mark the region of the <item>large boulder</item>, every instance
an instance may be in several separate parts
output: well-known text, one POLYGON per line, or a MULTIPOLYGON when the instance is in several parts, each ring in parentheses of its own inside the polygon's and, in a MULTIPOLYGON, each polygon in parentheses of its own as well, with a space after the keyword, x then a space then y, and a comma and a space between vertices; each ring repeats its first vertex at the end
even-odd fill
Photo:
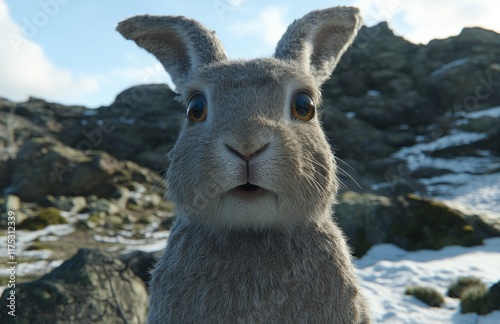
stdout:
POLYGON ((86 153, 64 145, 58 141, 48 137, 29 139, 21 146, 14 162, 16 166, 12 176, 11 191, 22 198, 22 200, 31 201, 37 200, 48 195, 67 196, 87 196, 93 194, 100 197, 110 197, 119 187, 132 181, 147 183, 153 186, 160 181, 159 175, 132 162, 125 162, 119 161, 108 153, 100 151, 90 151, 86 153))
POLYGON ((153 170, 164 170, 167 165, 166 153, 170 150, 177 137, 182 122, 185 118, 185 110, 180 103, 175 100, 175 94, 164 84, 137 85, 119 94, 113 104, 108 107, 102 107, 98 109, 84 111, 80 123, 61 130, 61 139, 66 145, 77 148, 87 147, 93 150, 103 150, 121 160, 129 160, 153 170))
POLYGON ((5 310, 10 294, 10 289, 5 290, 1 298, 2 310, 0 317, 0 323, 11 323, 26 324, 37 323, 41 324, 74 323, 145 323, 147 314, 148 293, 142 280, 138 277, 122 262, 104 253, 97 250, 82 249, 72 258, 66 261, 62 265, 35 281, 16 285, 15 292, 15 317, 9 316, 5 310))
POLYGON ((339 202, 335 208, 335 217, 348 238, 348 242, 354 250, 355 256, 362 256, 371 246, 381 243, 392 243, 406 250, 433 249, 437 250, 449 245, 473 246, 482 244, 483 239, 500 235, 500 227, 499 222, 482 214, 461 211, 436 200, 410 195, 400 196, 392 198, 370 194, 363 194, 351 192, 346 192, 339 196, 339 202))
POLYGON ((342 194, 339 198, 339 202, 335 207, 335 217, 347 236, 349 245, 353 248, 356 256, 362 256, 373 244, 385 243, 390 241, 390 229, 404 211, 400 206, 395 206, 394 201, 387 197, 370 194, 361 194, 349 191, 342 194))
POLYGON ((463 213, 441 202, 412 195, 404 196, 404 204, 407 209, 408 213, 402 217, 399 222, 393 224, 390 230, 390 242, 408 250, 430 249, 437 250, 450 245, 472 246, 482 244, 483 239, 468 220, 463 213))

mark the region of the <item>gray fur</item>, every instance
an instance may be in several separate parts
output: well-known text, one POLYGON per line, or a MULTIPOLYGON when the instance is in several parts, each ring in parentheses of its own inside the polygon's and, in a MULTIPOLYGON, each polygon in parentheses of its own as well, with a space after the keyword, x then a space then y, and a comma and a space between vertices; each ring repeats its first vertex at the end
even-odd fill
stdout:
POLYGON ((283 59, 290 59, 301 63, 316 79, 319 86, 329 78, 337 63, 344 52, 350 46, 362 24, 362 20, 357 8, 347 7, 338 7, 333 10, 320 10, 311 12, 290 25, 277 46, 275 53, 275 57, 283 59))
POLYGON ((119 23, 117 29, 126 39, 134 40, 136 44, 156 56, 170 75, 179 92, 184 91, 184 86, 188 80, 188 77, 200 66, 214 61, 225 60, 226 56, 222 46, 216 37, 214 32, 209 31, 196 21, 182 17, 141 15, 133 17, 119 23))
POLYGON ((120 24, 120 31, 157 56, 170 73, 185 104, 193 93, 199 92, 205 96, 208 104, 207 120, 197 123, 186 121, 169 156, 171 161, 167 174, 169 185, 168 197, 176 204, 177 220, 167 244, 166 252, 152 272, 149 323, 370 323, 369 315, 356 278, 349 251, 342 233, 331 218, 331 207, 337 191, 336 163, 316 115, 310 122, 293 121, 289 107, 294 94, 300 90, 307 91, 317 106, 321 101, 319 85, 329 76, 340 56, 355 36, 361 20, 356 8, 337 7, 311 13, 293 23, 279 43, 274 58, 234 61, 228 61, 214 35, 192 20, 168 17, 156 18, 161 29, 148 22, 145 32, 140 30, 141 20, 152 21, 150 16, 131 19, 120 24), (250 201, 234 195, 234 189, 248 181, 267 190, 250 201), (254 155, 248 162, 234 154, 228 146, 244 155, 254 155), (181 48, 192 58, 189 64, 182 60, 181 48), (170 36, 177 34, 172 46, 170 36), (205 43, 201 48, 192 45, 205 43))

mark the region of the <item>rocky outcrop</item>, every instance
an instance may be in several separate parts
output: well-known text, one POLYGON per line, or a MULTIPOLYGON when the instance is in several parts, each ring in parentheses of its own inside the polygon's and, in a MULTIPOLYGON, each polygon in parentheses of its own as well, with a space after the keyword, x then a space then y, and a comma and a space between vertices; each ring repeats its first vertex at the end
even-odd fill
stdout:
MULTIPOLYGON (((325 101, 323 118, 324 128, 338 157, 347 162, 355 171, 349 172, 364 190, 374 184, 387 181, 387 174, 401 174, 390 170, 395 166, 386 158, 404 146, 409 146, 421 141, 432 141, 448 134, 465 113, 500 105, 500 36, 492 31, 476 28, 466 28, 457 36, 442 40, 433 40, 427 46, 413 44, 393 34, 385 22, 370 28, 362 27, 352 47, 344 55, 332 77, 323 87, 325 101)), ((412 178, 404 176, 405 184, 394 193, 424 192, 413 183, 412 178)), ((498 123, 488 133, 487 146, 496 152, 498 143, 494 134, 498 134, 498 123)), ((358 190, 348 177, 343 177, 353 190, 358 190)), ((393 194, 393 190, 378 190, 383 194, 393 194)))
POLYGON ((363 194, 352 192, 345 192, 340 197, 339 202, 335 208, 335 217, 349 239, 348 243, 353 247, 356 256, 361 256, 373 245, 383 243, 392 243, 406 250, 433 249, 437 250, 449 245, 473 246, 482 244, 483 239, 491 237, 500 236, 500 221, 478 213, 468 213, 451 207, 438 201, 413 195, 400 196, 391 198, 372 194, 363 194))
POLYGON ((34 201, 45 195, 86 196, 93 194, 99 197, 108 197, 116 191, 119 186, 123 186, 133 181, 154 185, 161 179, 157 174, 130 161, 119 161, 108 153, 100 151, 92 151, 84 152, 67 146, 49 137, 35 137, 25 141, 20 148, 14 161, 15 166, 11 178, 11 192, 28 201, 34 201))
MULTIPOLYGON (((10 323, 15 319, 15 323, 87 323, 91 322, 108 323, 146 323, 148 293, 144 284, 124 263, 102 252, 95 250, 80 250, 74 257, 66 261, 59 267, 35 281, 17 285, 15 290, 16 306, 17 311, 15 318, 7 315, 5 311, 0 312, 0 323, 10 323)), ((1 298, 4 310, 10 290, 5 290, 1 298)))

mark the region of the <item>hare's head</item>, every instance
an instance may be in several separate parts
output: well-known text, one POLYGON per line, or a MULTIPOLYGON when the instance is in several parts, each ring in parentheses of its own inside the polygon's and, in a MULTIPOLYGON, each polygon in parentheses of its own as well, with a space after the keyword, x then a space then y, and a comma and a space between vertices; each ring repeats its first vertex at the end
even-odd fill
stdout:
POLYGON ((215 228, 243 228, 290 227, 322 217, 328 217, 337 189, 336 164, 320 124, 318 109, 321 100, 320 87, 330 75, 343 53, 353 40, 362 22, 358 10, 350 7, 338 7, 312 12, 291 24, 279 43, 272 58, 233 61, 227 59, 223 49, 215 35, 197 22, 183 17, 136 16, 120 23, 117 31, 157 57, 170 75, 187 110, 186 118, 178 139, 169 156, 171 161, 167 174, 169 185, 168 197, 175 202, 179 216, 215 228))

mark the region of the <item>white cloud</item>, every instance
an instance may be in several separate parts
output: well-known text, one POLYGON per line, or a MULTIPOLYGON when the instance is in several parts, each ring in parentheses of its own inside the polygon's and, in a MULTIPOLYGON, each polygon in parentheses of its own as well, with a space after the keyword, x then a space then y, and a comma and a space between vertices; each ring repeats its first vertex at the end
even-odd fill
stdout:
POLYGON ((415 43, 425 43, 436 38, 444 38, 456 35, 465 27, 473 27, 477 26, 500 32, 500 20, 498 16, 500 9, 500 2, 488 0, 464 0, 460 1, 452 0, 422 0, 416 1, 394 0, 356 0, 353 4, 361 8, 366 25, 371 26, 381 21, 387 21, 396 33, 415 43))
POLYGON ((49 60, 45 54, 42 47, 35 42, 23 36, 23 32, 20 26, 10 17, 7 5, 4 0, 0 0, 0 29, 2 33, 0 37, 0 70, 2 74, 0 78, 0 96, 13 100, 26 100, 28 96, 35 96, 54 101, 67 100, 77 96, 90 93, 99 89, 98 79, 90 76, 77 77, 70 71, 58 67, 49 60))
POLYGON ((407 37, 414 42, 426 43, 433 38, 444 38, 453 35, 459 34, 463 27, 472 27, 479 26, 500 32, 500 21, 499 17, 500 9, 500 2, 488 0, 461 1, 449 0, 420 0, 418 1, 407 1, 404 5, 404 21, 408 26, 410 31, 407 33, 407 37))
POLYGON ((171 89, 176 89, 170 77, 166 72, 161 63, 156 63, 149 66, 143 67, 127 67, 111 71, 110 75, 114 78, 119 78, 128 81, 132 83, 144 84, 159 83, 165 83, 169 85, 171 89))
POLYGON ((284 19, 288 10, 287 6, 270 6, 260 11, 255 19, 248 21, 234 24, 231 28, 232 31, 239 36, 253 35, 257 35, 262 38, 263 42, 267 45, 271 45, 274 47, 284 33, 288 25, 284 19))

